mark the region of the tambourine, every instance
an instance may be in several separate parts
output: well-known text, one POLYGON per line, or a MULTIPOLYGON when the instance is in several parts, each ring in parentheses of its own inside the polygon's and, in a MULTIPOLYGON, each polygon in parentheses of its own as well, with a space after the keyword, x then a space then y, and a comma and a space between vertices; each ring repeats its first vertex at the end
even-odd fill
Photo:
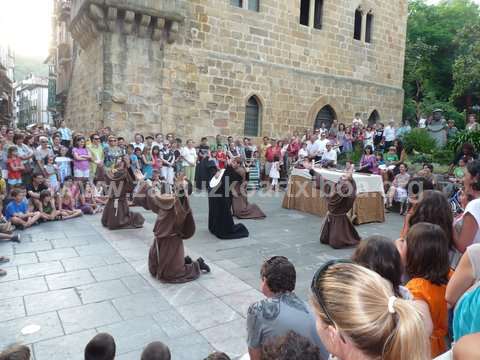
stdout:
POLYGON ((225 169, 220 169, 218 173, 214 176, 213 175, 212 179, 211 179, 209 184, 212 189, 219 185, 224 175, 225 171, 225 169))

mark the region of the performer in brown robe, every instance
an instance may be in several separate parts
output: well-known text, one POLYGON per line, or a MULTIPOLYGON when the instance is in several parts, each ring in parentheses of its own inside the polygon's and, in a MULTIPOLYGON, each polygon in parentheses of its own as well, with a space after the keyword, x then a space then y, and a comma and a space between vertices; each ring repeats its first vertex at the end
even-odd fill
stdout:
POLYGON ((356 198, 356 184, 352 177, 347 175, 337 183, 327 182, 323 188, 328 196, 328 213, 321 230, 320 242, 324 244, 328 244, 336 249, 356 245, 360 242, 360 237, 347 214, 353 207, 354 202, 356 198))
POLYGON ((255 204, 249 204, 247 196, 247 188, 248 184, 247 175, 246 169, 241 165, 239 159, 232 159, 231 166, 240 177, 240 180, 234 182, 234 186, 232 190, 232 204, 233 216, 234 216, 240 219, 264 219, 266 216, 259 207, 255 204))
POLYGON ((129 161, 128 156, 118 159, 115 165, 111 170, 106 171, 102 165, 97 168, 97 180, 105 181, 108 186, 108 200, 102 215, 101 224, 111 230, 120 229, 137 228, 141 228, 145 220, 141 214, 130 211, 127 198, 127 194, 131 193, 134 189, 134 177, 129 167, 129 161))
POLYGON ((183 283, 195 280, 199 277, 202 271, 210 273, 210 268, 201 257, 193 262, 190 257, 184 257, 184 249, 183 240, 191 238, 195 232, 195 224, 186 191, 190 194, 192 190, 192 185, 184 180, 176 183, 176 192, 171 194, 162 194, 162 190, 153 188, 150 184, 143 182, 143 174, 135 175, 141 182, 139 192, 135 194, 134 203, 156 213, 157 217, 153 231, 155 236, 154 241, 150 249, 148 258, 149 270, 152 276, 165 283, 183 283))

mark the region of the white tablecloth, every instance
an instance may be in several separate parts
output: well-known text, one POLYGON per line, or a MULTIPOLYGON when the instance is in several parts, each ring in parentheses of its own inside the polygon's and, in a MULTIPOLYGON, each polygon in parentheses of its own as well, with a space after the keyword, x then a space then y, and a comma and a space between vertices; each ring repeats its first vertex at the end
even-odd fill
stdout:
MULTIPOLYGON (((357 194, 366 193, 377 192, 381 193, 384 198, 385 196, 382 177, 378 175, 369 174, 353 173, 353 179, 355 180, 357 187, 357 194)), ((316 168, 313 170, 327 180, 334 182, 338 182, 341 176, 345 174, 344 172, 335 170, 329 170, 321 168, 316 168)), ((311 176, 309 170, 301 169, 295 169, 295 167, 292 171, 291 176, 299 176, 311 179, 311 176)))

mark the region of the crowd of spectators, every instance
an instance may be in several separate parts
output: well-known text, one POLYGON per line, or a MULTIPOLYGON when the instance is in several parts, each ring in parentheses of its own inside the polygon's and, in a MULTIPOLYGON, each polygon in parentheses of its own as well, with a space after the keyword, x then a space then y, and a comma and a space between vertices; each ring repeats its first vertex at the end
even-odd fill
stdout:
MULTIPOLYGON (((456 179, 463 187, 461 201, 464 212, 458 216, 453 215, 446 196, 435 189, 432 165, 425 164, 420 175, 410 179, 401 140, 402 135, 409 131, 406 125, 396 129, 393 123, 364 126, 357 116, 349 127, 336 123, 327 131, 326 126, 281 140, 264 137, 259 145, 248 138, 240 140, 218 135, 211 144, 204 137, 197 146, 191 138, 184 141, 173 134, 135 135, 132 143, 114 135, 108 127, 88 135, 74 133, 63 124, 57 129, 36 128, 22 132, 0 128, 0 142, 2 178, 0 182, 3 210, 0 232, 4 240, 21 241, 13 230, 27 228, 40 222, 62 220, 102 211, 105 193, 96 179, 99 169, 112 167, 120 157, 128 156, 132 171, 141 170, 147 179, 172 185, 175 174, 183 173, 189 181, 202 188, 201 169, 203 161, 213 161, 220 169, 226 166, 228 159, 238 159, 249 169, 251 188, 259 188, 261 179, 267 179, 274 190, 278 190, 280 178, 288 176, 289 167, 315 162, 327 167, 336 165, 337 155, 361 146, 365 153, 356 170, 394 178, 387 194, 387 207, 395 198, 409 199, 404 228, 397 241, 377 236, 363 239, 351 259, 326 262, 312 276, 310 302, 305 302, 295 294, 296 268, 285 256, 275 256, 265 260, 260 269, 260 289, 266 298, 251 305, 246 315, 248 356, 251 360, 272 359, 353 359, 422 360, 451 355, 450 359, 480 359, 478 347, 472 346, 480 337, 479 289, 480 271, 480 162, 471 146, 464 145, 454 172, 456 179), (414 179, 416 186, 408 186, 414 179)), ((107 334, 97 334, 85 347, 85 359, 115 359, 115 339, 107 334)), ((155 342, 145 346, 141 360, 168 360, 172 357, 166 344, 155 342)), ((24 346, 16 346, 0 353, 0 360, 30 359, 30 349, 24 346)), ((225 353, 213 353, 206 359, 229 359, 225 353)), ((9 261, 4 256, 0 262, 9 261)))

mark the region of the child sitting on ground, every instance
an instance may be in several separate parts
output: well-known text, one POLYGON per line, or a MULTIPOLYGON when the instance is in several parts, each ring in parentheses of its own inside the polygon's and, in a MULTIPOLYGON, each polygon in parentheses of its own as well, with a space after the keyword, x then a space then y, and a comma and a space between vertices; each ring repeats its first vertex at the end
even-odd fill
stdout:
POLYGON ((82 209, 77 209, 77 205, 79 202, 79 191, 77 190, 72 177, 67 177, 62 187, 59 192, 58 207, 59 211, 66 211, 68 214, 78 216, 82 214, 82 209))
POLYGON ((97 188, 90 183, 88 181, 85 185, 84 194, 83 192, 84 205, 90 207, 93 211, 93 215, 102 211, 104 206, 107 203, 102 198, 97 196, 97 188))
POLYGON ((11 196, 13 200, 9 202, 5 209, 5 215, 6 219, 19 228, 24 229, 28 228, 37 223, 41 216, 40 212, 34 212, 30 211, 29 207, 28 202, 25 197, 25 191, 22 189, 13 189, 11 192, 11 196))

